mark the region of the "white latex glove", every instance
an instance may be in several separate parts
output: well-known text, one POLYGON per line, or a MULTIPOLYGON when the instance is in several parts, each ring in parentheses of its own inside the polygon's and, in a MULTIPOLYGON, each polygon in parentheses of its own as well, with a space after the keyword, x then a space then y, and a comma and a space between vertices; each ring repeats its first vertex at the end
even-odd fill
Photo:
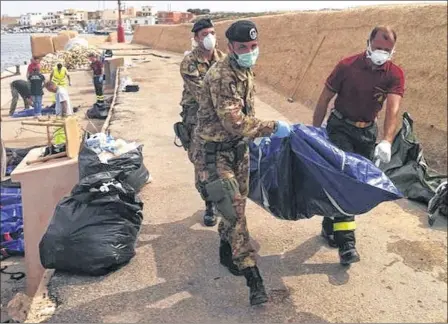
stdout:
POLYGON ((386 164, 390 162, 391 158, 391 143, 385 140, 382 140, 376 147, 374 153, 374 158, 375 160, 379 160, 384 163, 386 164))
POLYGON ((260 146, 260 145, 262 146, 270 144, 271 141, 269 137, 257 137, 259 138, 255 138, 253 141, 256 146, 260 146))

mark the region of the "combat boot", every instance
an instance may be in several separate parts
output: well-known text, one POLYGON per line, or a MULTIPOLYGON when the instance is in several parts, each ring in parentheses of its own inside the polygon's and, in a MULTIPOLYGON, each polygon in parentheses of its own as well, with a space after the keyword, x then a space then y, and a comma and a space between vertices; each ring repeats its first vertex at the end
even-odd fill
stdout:
POLYGON ((322 226, 321 235, 325 240, 330 247, 336 248, 339 246, 336 242, 334 233, 333 228, 333 220, 332 218, 324 217, 322 222, 322 226))
POLYGON ((329 246, 333 248, 337 248, 338 246, 335 240, 334 239, 334 234, 330 234, 323 228, 322 227, 321 235, 326 241, 329 246))
POLYGON ((353 242, 347 242, 339 246, 339 250, 340 264, 343 265, 349 265, 360 261, 360 256, 355 247, 355 243, 353 242))
POLYGON ((220 244, 219 253, 220 259, 220 263, 228 269, 232 274, 236 276, 240 276, 244 273, 240 270, 238 268, 234 263, 232 258, 232 254, 231 247, 229 243, 221 240, 220 244))
POLYGON ((213 203, 207 201, 206 204, 206 208, 203 219, 204 221, 204 225, 207 226, 211 227, 216 225, 217 221, 217 217, 215 214, 215 209, 213 203))
POLYGON ((245 268, 243 272, 247 282, 247 286, 249 287, 250 291, 250 303, 252 306, 262 304, 268 302, 268 297, 265 290, 262 279, 257 266, 253 267, 245 268))

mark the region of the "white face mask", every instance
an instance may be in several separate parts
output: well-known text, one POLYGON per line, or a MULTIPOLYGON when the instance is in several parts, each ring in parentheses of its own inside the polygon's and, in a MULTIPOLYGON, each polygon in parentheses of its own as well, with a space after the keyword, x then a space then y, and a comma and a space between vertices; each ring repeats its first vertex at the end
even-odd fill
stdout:
POLYGON ((375 65, 380 66, 384 64, 389 60, 390 60, 394 51, 393 48, 390 54, 389 52, 382 50, 378 50, 372 51, 370 41, 367 48, 366 57, 369 58, 375 65))
POLYGON ((203 40, 203 45, 206 50, 210 51, 214 49, 216 44, 216 37, 214 35, 210 34, 208 34, 203 40))

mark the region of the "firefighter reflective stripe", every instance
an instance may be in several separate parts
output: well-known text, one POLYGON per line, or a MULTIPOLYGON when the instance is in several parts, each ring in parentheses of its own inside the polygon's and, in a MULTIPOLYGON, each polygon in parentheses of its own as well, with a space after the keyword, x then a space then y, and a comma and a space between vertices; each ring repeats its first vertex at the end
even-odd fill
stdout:
POLYGON ((333 226, 333 230, 336 231, 352 231, 356 229, 356 225, 355 221, 352 221, 348 222, 344 222, 334 223, 333 226))
POLYGON ((62 67, 60 71, 57 69, 57 65, 53 70, 53 77, 52 81, 58 85, 59 86, 65 86, 66 84, 66 77, 67 69, 64 67, 62 67))
POLYGON ((104 101, 104 97, 102 94, 101 96, 97 95, 96 97, 98 101, 104 101))

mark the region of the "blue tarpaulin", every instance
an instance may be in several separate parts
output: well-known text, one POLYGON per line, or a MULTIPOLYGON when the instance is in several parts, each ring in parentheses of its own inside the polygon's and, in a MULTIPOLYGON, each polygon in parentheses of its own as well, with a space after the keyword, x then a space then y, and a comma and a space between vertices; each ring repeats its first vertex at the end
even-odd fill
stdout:
POLYGON ((1 212, 0 225, 0 256, 3 258, 13 255, 24 255, 24 249, 23 220, 22 206, 21 191, 20 187, 12 187, 4 186, 2 182, 1 189, 0 195, 1 201, 0 210, 1 212))
POLYGON ((272 138, 270 143, 258 146, 250 142, 250 179, 249 198, 264 208, 277 218, 289 220, 296 220, 304 218, 310 218, 315 215, 331 217, 340 217, 346 215, 358 215, 366 213, 382 202, 400 199, 402 195, 388 177, 369 160, 359 155, 342 151, 330 142, 324 128, 318 128, 299 124, 293 126, 293 131, 289 137, 284 139, 272 138))

